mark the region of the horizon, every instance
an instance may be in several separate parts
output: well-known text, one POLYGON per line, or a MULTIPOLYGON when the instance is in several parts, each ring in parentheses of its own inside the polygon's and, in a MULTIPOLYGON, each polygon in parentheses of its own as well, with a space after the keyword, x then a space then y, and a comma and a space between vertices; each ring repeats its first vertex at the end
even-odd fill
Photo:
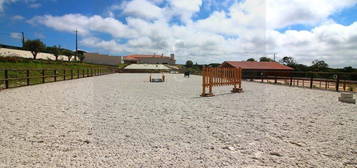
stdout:
POLYGON ((91 52, 116 56, 122 56, 134 54, 145 54, 162 53, 166 55, 174 53, 178 64, 184 64, 188 59, 201 64, 220 63, 227 61, 239 61, 253 58, 257 60, 264 56, 272 58, 275 53, 277 61, 286 56, 292 56, 299 64, 310 65, 314 59, 324 60, 331 68, 357 67, 357 0, 324 1, 322 0, 310 2, 306 0, 295 0, 291 1, 283 0, 276 1, 266 0, 237 0, 233 1, 205 0, 132 0, 101 1, 97 0, 89 2, 85 1, 55 0, 0 0, 0 24, 2 28, 0 32, 0 43, 8 45, 21 46, 21 32, 25 33, 26 39, 41 39, 47 46, 60 45, 64 48, 75 49, 75 30, 78 30, 79 49, 91 52))

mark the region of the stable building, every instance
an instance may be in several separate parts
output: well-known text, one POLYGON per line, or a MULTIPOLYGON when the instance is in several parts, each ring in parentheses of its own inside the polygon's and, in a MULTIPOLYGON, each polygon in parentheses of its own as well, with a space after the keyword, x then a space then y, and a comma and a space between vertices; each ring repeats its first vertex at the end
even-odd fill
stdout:
POLYGON ((273 74, 277 74, 285 76, 289 74, 290 72, 294 70, 294 69, 288 66, 283 65, 276 62, 262 62, 244 61, 226 61, 222 63, 221 67, 228 67, 241 68, 242 70, 243 76, 244 78, 248 78, 252 76, 256 76, 273 74))
POLYGON ((84 57, 85 55, 83 62, 88 63, 96 64, 107 65, 116 66, 122 63, 122 57, 120 56, 111 56, 102 54, 94 53, 84 53, 84 57))
POLYGON ((170 57, 162 55, 143 55, 133 54, 135 55, 131 55, 125 56, 123 57, 124 63, 129 64, 167 64, 174 65, 176 62, 174 55, 175 54, 171 54, 170 57))

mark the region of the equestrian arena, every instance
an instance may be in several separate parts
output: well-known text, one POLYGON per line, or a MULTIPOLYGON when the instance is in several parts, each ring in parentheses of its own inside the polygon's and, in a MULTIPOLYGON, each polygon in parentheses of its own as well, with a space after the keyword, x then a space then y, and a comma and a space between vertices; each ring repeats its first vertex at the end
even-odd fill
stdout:
POLYGON ((149 82, 149 74, 134 74, 118 73, 108 75, 9 89, 0 91, 0 167, 148 167, 260 167, 357 167, 357 105, 338 102, 339 93, 335 92, 242 81, 243 92, 231 93, 233 86, 221 86, 213 88, 214 97, 202 97, 202 77, 193 75, 186 79, 183 74, 165 74, 165 82, 149 82))

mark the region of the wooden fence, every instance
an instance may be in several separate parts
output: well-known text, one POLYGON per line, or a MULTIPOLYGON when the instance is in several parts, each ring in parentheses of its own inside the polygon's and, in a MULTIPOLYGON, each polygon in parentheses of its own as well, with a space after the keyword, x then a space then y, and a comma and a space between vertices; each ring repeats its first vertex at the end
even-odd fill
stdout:
POLYGON ((68 80, 76 79, 95 76, 104 75, 109 74, 114 72, 110 69, 0 69, 0 90, 5 89, 32 85, 44 83, 61 81, 68 80))
POLYGON ((242 74, 242 70, 237 68, 227 68, 217 67, 219 68, 204 67, 202 73, 202 92, 201 96, 205 97, 210 96, 214 96, 212 89, 215 86, 222 86, 233 85, 234 87, 232 90, 234 93, 243 91, 242 90, 241 85, 242 74), (206 92, 206 88, 208 88, 209 92, 207 94, 206 92))
POLYGON ((346 91, 357 92, 357 81, 351 80, 357 77, 357 73, 342 73, 320 72, 288 72, 266 71, 256 71, 253 73, 245 74, 243 78, 252 81, 264 83, 278 84, 292 86, 302 87, 314 89, 321 89, 335 91, 339 92, 340 91, 346 91))

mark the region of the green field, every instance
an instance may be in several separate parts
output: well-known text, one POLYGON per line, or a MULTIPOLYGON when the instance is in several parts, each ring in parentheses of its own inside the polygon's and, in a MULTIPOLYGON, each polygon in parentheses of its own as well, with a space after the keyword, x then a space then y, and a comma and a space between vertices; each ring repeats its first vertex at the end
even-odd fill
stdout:
POLYGON ((72 79, 80 78, 90 76, 101 73, 108 73, 112 71, 114 67, 110 66, 99 65, 83 63, 75 62, 52 61, 48 60, 36 60, 20 58, 12 57, 0 57, 0 89, 5 87, 5 81, 4 83, 5 75, 5 70, 7 70, 8 78, 10 78, 9 83, 9 87, 16 87, 24 85, 27 85, 27 73, 29 73, 29 78, 34 78, 29 81, 30 85, 36 84, 43 83, 42 73, 44 73, 45 79, 44 77, 45 82, 49 82, 72 79), (13 80, 17 78, 21 78, 17 80, 13 80))

